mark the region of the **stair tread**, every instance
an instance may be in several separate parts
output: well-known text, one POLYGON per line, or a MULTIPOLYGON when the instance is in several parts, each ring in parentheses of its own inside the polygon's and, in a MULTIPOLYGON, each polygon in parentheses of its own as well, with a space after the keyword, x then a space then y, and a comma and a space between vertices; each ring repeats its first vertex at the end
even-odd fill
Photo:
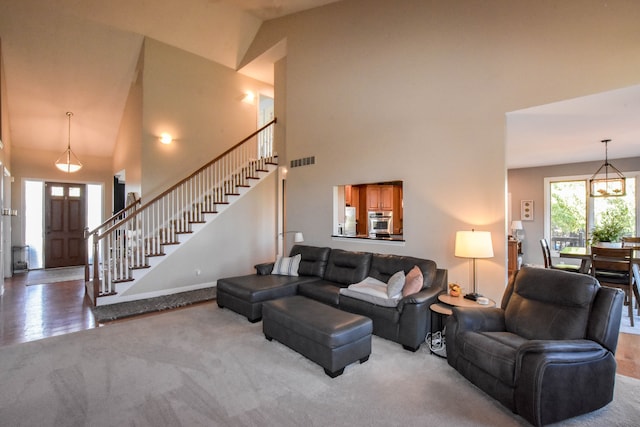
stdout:
POLYGON ((277 153, 273 156, 250 160, 248 164, 227 175, 228 179, 222 179, 216 182, 207 190, 200 188, 199 196, 193 197, 189 195, 182 204, 182 208, 175 210, 161 221, 164 224, 154 225, 153 229, 146 231, 150 235, 143 238, 144 230, 135 230, 141 234, 127 250, 132 258, 112 259, 116 262, 127 263, 130 277, 115 279, 111 275, 112 283, 104 292, 99 292, 96 287, 96 297, 100 297, 116 295, 115 284, 136 281, 131 272, 135 270, 143 270, 153 267, 148 263, 148 258, 168 255, 161 250, 166 245, 177 245, 182 242, 177 239, 180 234, 193 234, 194 230, 190 230, 190 224, 205 224, 213 219, 205 217, 205 214, 219 214, 218 207, 232 204, 236 199, 229 196, 241 196, 244 192, 243 188, 250 188, 254 186, 254 181, 261 180, 264 174, 274 170, 272 166, 277 166, 277 153), (160 251, 142 254, 144 250, 160 251), (171 238, 176 239, 175 241, 162 241, 171 238), (134 265, 133 261, 140 264, 134 265))

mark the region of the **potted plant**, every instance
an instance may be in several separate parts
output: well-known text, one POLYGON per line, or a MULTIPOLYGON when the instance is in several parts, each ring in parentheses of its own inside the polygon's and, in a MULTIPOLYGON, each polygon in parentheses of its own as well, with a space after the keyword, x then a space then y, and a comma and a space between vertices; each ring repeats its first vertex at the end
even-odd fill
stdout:
POLYGON ((614 247, 621 239, 625 230, 625 223, 619 212, 613 209, 610 209, 603 213, 600 221, 591 231, 591 244, 600 244, 604 243, 614 247), (614 246, 609 244, 614 243, 614 246))

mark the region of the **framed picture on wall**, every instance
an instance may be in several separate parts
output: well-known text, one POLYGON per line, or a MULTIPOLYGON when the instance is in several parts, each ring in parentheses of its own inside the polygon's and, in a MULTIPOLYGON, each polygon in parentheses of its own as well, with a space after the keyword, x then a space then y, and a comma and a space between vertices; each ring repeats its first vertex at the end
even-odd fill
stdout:
POLYGON ((534 212, 533 208, 534 204, 533 200, 521 200, 521 220, 524 221, 533 221, 534 217, 534 212))

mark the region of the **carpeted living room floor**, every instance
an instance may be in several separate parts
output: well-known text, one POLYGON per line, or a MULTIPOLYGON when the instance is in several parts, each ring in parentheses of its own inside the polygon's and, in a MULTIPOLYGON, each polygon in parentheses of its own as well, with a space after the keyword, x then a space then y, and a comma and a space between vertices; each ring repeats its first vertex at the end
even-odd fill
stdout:
MULTIPOLYGON (((528 424, 466 381, 442 359, 430 354, 425 345, 416 354, 403 350, 400 345, 374 336, 372 355, 366 363, 349 365, 342 376, 332 379, 325 375, 322 368, 281 344, 264 338, 261 323, 252 324, 238 314, 207 303, 150 317, 135 318, 102 327, 27 343, 0 347, 0 424, 7 426, 91 425, 96 426, 132 425, 141 426, 301 426, 381 426, 404 425, 439 426, 522 426, 528 424)), ((617 375, 615 400, 602 410, 558 424, 564 426, 633 426, 640 418, 640 380, 617 375)))

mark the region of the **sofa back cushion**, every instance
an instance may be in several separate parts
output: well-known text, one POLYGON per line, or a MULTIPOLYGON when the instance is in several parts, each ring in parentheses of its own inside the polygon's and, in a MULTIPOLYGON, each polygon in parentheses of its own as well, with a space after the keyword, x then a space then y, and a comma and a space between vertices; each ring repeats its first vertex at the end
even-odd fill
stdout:
POLYGON ((386 283, 392 275, 401 270, 407 275, 414 266, 418 266, 422 273, 423 279, 422 289, 428 288, 435 282, 437 267, 435 261, 406 256, 383 254, 373 254, 369 276, 373 277, 386 283))
POLYGON ((352 284, 360 282, 368 276, 371 264, 372 253, 362 252, 347 251, 339 249, 333 249, 330 253, 328 262, 324 277, 327 281, 335 282, 341 285, 341 287, 346 287, 352 284))
POLYGON ((596 279, 588 275, 551 269, 533 268, 525 267, 516 273, 515 277, 511 280, 503 298, 502 305, 505 310, 505 323, 507 331, 514 333, 527 339, 553 340, 582 339, 586 337, 593 302, 600 286, 596 279))
POLYGON ((294 245, 292 248, 290 253, 292 257, 299 254, 302 255, 298 269, 298 275, 303 276, 316 276, 321 278, 324 276, 331 249, 327 247, 320 247, 301 245, 294 245))

